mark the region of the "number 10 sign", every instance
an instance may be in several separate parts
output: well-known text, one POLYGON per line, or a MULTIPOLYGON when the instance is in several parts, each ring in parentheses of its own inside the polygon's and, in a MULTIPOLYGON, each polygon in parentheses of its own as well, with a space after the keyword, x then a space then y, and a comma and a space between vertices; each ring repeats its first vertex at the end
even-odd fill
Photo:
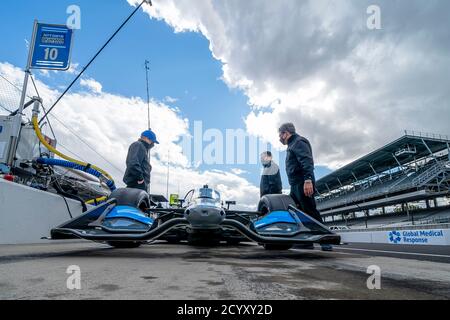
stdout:
POLYGON ((46 24, 35 22, 34 34, 31 47, 32 53, 30 61, 29 68, 34 69, 63 70, 68 70, 70 66, 70 59, 73 34, 73 30, 64 25, 46 24))

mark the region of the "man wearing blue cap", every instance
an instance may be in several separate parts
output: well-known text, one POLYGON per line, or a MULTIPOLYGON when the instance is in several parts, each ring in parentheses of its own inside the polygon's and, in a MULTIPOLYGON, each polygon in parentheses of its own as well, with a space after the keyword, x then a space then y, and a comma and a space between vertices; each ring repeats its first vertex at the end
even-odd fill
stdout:
POLYGON ((127 188, 134 188, 143 190, 148 192, 148 189, 150 185, 150 176, 152 169, 149 160, 149 152, 154 146, 154 145, 159 143, 154 132, 150 130, 142 132, 140 139, 132 144, 129 148, 126 163, 127 168, 124 176, 123 181, 127 186, 127 188))

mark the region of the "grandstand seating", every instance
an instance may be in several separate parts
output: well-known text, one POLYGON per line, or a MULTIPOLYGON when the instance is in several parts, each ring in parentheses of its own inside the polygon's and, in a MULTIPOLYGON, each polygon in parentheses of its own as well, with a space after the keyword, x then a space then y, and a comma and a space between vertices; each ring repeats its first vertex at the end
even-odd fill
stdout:
POLYGON ((347 226, 351 228, 397 227, 408 226, 413 223, 417 225, 423 224, 450 223, 450 209, 442 211, 440 204, 448 205, 450 196, 450 139, 446 136, 405 131, 404 136, 356 160, 317 180, 316 189, 319 195, 316 199, 318 208, 328 225, 333 226, 347 226), (400 208, 406 212, 397 212, 400 208), (429 201, 433 201, 435 205, 431 205, 429 201))
MULTIPOLYGON (((399 227, 409 226, 413 224, 411 216, 409 216, 405 213, 397 213, 399 214, 380 215, 367 217, 367 226, 369 229, 374 228, 399 227)), ((436 208, 429 210, 424 210, 417 212, 411 212, 414 219, 414 225, 424 225, 444 223, 450 223, 450 208, 436 208)), ((352 229, 366 229, 366 217, 348 220, 348 221, 343 220, 334 222, 328 222, 328 226, 346 226, 352 229)))
POLYGON ((414 189, 416 189, 437 176, 442 170, 446 170, 445 167, 446 161, 441 161, 437 162, 432 160, 416 171, 411 169, 403 172, 398 172, 394 175, 387 175, 377 178, 369 183, 357 187, 358 189, 351 191, 345 191, 326 197, 318 197, 318 206, 319 210, 323 210, 333 208, 344 206, 363 201, 367 201, 372 199, 399 192, 414 189))

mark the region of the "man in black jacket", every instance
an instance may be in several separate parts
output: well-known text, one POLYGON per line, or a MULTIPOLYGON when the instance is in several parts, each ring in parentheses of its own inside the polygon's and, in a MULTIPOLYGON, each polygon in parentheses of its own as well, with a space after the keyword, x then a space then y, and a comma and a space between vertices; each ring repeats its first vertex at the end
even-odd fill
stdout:
MULTIPOLYGON (((316 207, 316 202, 314 197, 315 191, 315 187, 314 164, 312 148, 310 142, 305 138, 297 134, 295 127, 292 123, 286 123, 281 126, 279 130, 279 136, 281 144, 288 145, 286 159, 286 169, 289 182, 291 189, 291 196, 297 205, 299 209, 306 213, 319 222, 323 222, 322 217, 316 207)), ((332 246, 322 246, 322 250, 331 250, 332 246)))
POLYGON ((260 196, 262 197, 268 194, 282 194, 282 184, 280 172, 279 167, 272 159, 272 152, 268 151, 261 154, 261 161, 263 166, 263 170, 261 178, 260 187, 260 196))
POLYGON ((129 148, 126 163, 127 168, 123 180, 127 187, 128 188, 134 188, 143 190, 147 192, 150 185, 150 176, 152 168, 149 161, 149 151, 153 148, 155 144, 159 144, 155 134, 152 130, 148 130, 143 132, 140 139, 132 144, 129 148))

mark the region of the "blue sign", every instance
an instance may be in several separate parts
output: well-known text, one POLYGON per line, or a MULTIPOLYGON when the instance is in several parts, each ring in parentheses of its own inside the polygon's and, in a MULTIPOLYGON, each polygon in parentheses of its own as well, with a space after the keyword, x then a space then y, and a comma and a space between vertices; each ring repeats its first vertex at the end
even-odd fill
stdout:
POLYGON ((388 233, 388 239, 390 243, 395 244, 428 244, 441 245, 445 244, 445 235, 443 230, 404 230, 402 231, 392 231, 388 233))
POLYGON ((391 231, 389 234, 389 242, 396 244, 400 243, 402 239, 401 236, 401 234, 397 231, 391 231))
POLYGON ((33 40, 32 55, 30 67, 32 69, 64 70, 68 70, 70 66, 71 47, 73 35, 73 30, 64 25, 57 25, 37 23, 33 40))

